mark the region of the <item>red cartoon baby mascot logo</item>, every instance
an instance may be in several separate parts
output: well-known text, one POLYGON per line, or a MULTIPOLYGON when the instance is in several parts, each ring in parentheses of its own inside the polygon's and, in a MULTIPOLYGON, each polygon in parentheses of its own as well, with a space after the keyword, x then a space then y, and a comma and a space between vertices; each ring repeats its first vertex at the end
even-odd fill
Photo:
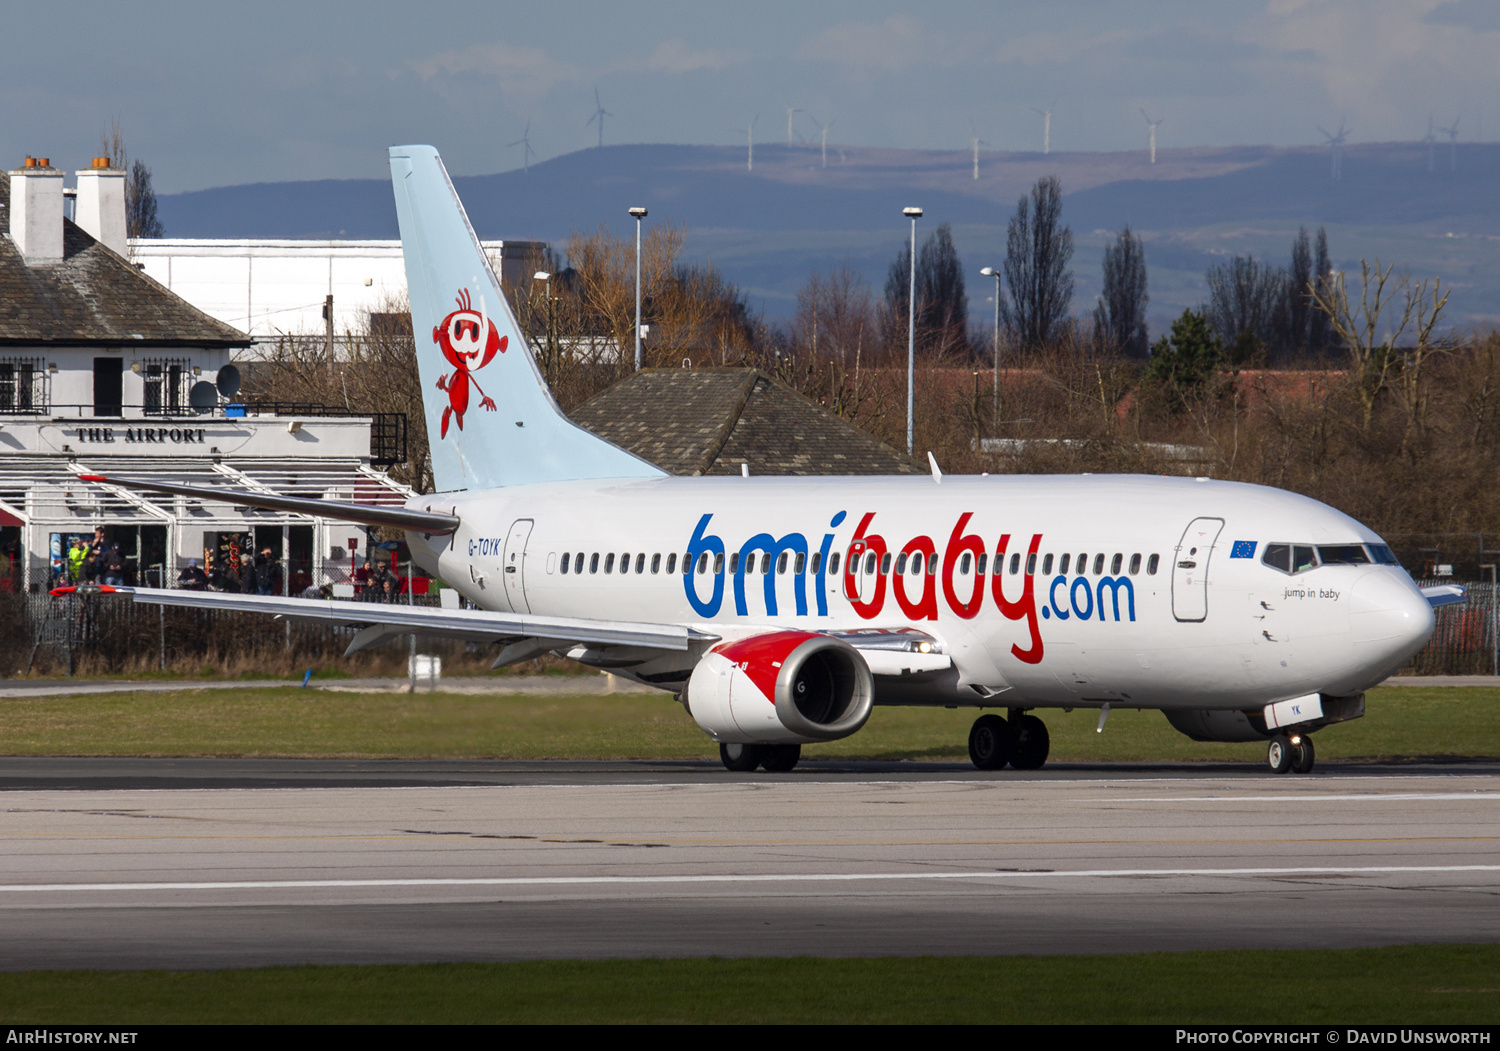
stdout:
POLYGON ((445 375, 438 379, 436 386, 448 393, 449 403, 443 410, 440 437, 446 437, 451 417, 455 419, 460 430, 469 404, 471 384, 481 394, 481 407, 489 411, 496 411, 496 403, 485 394, 473 377, 473 373, 487 365, 498 352, 506 352, 508 339, 500 335, 485 313, 482 296, 480 310, 473 310, 469 291, 463 288, 456 298, 459 308, 447 316, 433 331, 433 339, 440 347, 445 358, 456 370, 451 376, 445 375))

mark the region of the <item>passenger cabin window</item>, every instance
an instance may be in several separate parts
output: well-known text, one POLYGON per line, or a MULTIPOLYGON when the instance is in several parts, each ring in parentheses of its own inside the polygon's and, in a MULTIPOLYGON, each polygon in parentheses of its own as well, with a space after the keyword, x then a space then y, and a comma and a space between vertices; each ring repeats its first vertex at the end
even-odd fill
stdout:
POLYGON ((968 574, 971 566, 971 556, 967 551, 960 557, 959 569, 959 573, 964 574, 968 574))
POLYGON ((1034 552, 1027 554, 1026 573, 1029 576, 1035 575, 1036 570, 1037 556, 1034 552))
POLYGON ((830 555, 828 572, 831 574, 837 574, 839 569, 840 561, 840 552, 834 552, 830 555))
POLYGON ((669 553, 667 559, 666 572, 670 574, 675 572, 676 561, 677 557, 675 553, 669 553))
POLYGON ((1123 564, 1123 554, 1117 553, 1112 557, 1110 571, 1111 575, 1120 575, 1123 564))
POLYGON ((1129 567, 1129 573, 1132 575, 1137 575, 1141 568, 1142 557, 1140 553, 1136 553, 1131 556, 1129 567))
POLYGON ((721 552, 715 555, 714 562, 714 572, 716 575, 722 573, 724 564, 724 556, 721 552))
POLYGON ((1094 575, 1102 575, 1104 566, 1105 555, 1102 553, 1095 555, 1093 570, 1094 575))
POLYGON ((591 574, 597 574, 599 567, 599 554, 596 552, 591 555, 589 568, 591 574))
POLYGON ((815 575, 819 572, 822 561, 822 552, 813 552, 811 560, 810 572, 815 575))
POLYGON ((735 552, 730 554, 729 567, 729 572, 732 574, 737 574, 739 567, 739 552, 735 552))
POLYGON ((582 574, 585 557, 585 553, 580 552, 575 555, 574 572, 576 574, 582 574))
POLYGON ((898 556, 896 563, 896 571, 897 575, 905 575, 908 562, 908 554, 904 552, 898 556))
POLYGON ((605 574, 612 574, 615 558, 614 553, 608 553, 605 559, 604 570, 605 574))
POLYGON ((1054 561, 1054 556, 1049 553, 1043 557, 1042 572, 1045 576, 1051 574, 1054 561))
POLYGON ((1069 570, 1071 558, 1071 554, 1063 554, 1060 559, 1058 573, 1066 575, 1069 570))
POLYGON ((1015 575, 1019 572, 1020 564, 1020 554, 1012 554, 1010 560, 1009 571, 1010 575, 1015 575))
POLYGON ((1158 572, 1159 564, 1159 554, 1152 554, 1149 558, 1147 564, 1147 571, 1148 575, 1154 575, 1158 572))
POLYGON ((786 571, 788 562, 788 552, 782 551, 777 560, 777 571, 778 575, 784 575, 786 571))
POLYGON ((988 555, 985 553, 979 553, 976 559, 976 574, 982 576, 986 573, 988 555))
POLYGON ((935 552, 927 556, 927 574, 931 576, 936 576, 938 572, 939 556, 935 552))
POLYGON ((571 553, 567 553, 565 552, 562 557, 560 567, 562 574, 568 574, 570 569, 571 559, 571 553))
POLYGON ((661 555, 658 553, 652 555, 651 568, 652 574, 658 574, 661 567, 661 555))
POLYGON ((635 573, 640 574, 644 572, 645 561, 645 557, 644 553, 639 553, 636 558, 635 573))
POLYGON ((889 575, 892 561, 892 557, 888 552, 881 558, 881 567, 880 571, 882 575, 889 575))

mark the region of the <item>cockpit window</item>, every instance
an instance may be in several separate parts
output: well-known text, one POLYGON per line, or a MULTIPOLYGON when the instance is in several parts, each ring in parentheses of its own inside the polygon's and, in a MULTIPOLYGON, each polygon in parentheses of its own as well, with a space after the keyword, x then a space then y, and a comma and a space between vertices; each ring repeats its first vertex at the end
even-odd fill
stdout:
POLYGON ((1285 573, 1294 574, 1301 573, 1316 567, 1319 561, 1312 545, 1301 545, 1282 543, 1269 543, 1265 547, 1262 559, 1263 564, 1285 573))
POLYGON ((1330 545, 1318 547, 1318 554, 1320 562, 1325 565, 1332 564, 1340 564, 1353 565, 1368 564, 1372 561, 1362 545, 1354 544, 1347 545, 1330 545))
POLYGON ((1368 544, 1367 547, 1375 563, 1383 565, 1398 565, 1399 561, 1388 545, 1380 544, 1368 544))

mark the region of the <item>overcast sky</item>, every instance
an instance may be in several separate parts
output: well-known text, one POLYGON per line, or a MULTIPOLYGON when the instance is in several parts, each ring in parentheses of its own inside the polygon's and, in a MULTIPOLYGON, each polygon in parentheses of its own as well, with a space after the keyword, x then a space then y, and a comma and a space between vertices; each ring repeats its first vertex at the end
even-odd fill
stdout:
POLYGON ((593 145, 594 89, 606 109, 605 142, 734 143, 754 118, 756 141, 786 141, 788 107, 796 107, 793 132, 816 139, 814 120, 833 123, 829 142, 871 146, 965 149, 974 133, 997 150, 1040 149, 1043 119, 1031 110, 1051 105, 1053 150, 1139 149, 1147 134, 1140 108, 1161 121, 1159 145, 1310 144, 1346 121, 1352 142, 1414 139, 1457 118, 1460 141, 1500 136, 1500 0, 1185 0, 891 3, 760 0, 754 4, 570 2, 347 3, 143 4, 75 0, 67 5, 7 4, 0 54, 5 110, 0 125, 0 165, 17 167, 27 152, 76 169, 97 151, 100 129, 118 118, 131 151, 153 168, 158 193, 254 181, 385 176, 385 146, 414 140, 436 144, 455 174, 482 174, 521 166, 523 133, 541 159, 593 145))

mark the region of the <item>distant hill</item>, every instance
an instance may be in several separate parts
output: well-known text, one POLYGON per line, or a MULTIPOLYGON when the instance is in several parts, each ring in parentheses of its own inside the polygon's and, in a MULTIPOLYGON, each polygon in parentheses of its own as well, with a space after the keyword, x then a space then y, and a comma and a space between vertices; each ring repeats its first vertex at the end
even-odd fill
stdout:
MULTIPOLYGON (((912 151, 830 147, 826 169, 816 146, 756 146, 754 171, 746 171, 744 148, 659 145, 614 146, 575 152, 518 171, 454 179, 472 221, 482 237, 548 240, 561 247, 573 230, 591 231, 603 223, 627 234, 626 208, 644 203, 652 217, 688 227, 690 255, 711 260, 774 315, 789 313, 796 289, 811 272, 848 261, 878 288, 907 231, 899 209, 915 203, 926 210, 918 232, 948 221, 970 271, 971 308, 978 319, 989 315, 987 284, 976 271, 1002 258, 1005 225, 1018 197, 1041 175, 1057 175, 1065 191, 1064 217, 1077 234, 1078 310, 1085 310, 1097 291, 1099 250, 1108 234, 1127 221, 1147 239, 1154 328, 1203 297, 1202 270, 1225 255, 1246 251, 1283 261, 1298 226, 1327 226, 1338 266, 1376 255, 1453 284, 1456 320, 1500 320, 1500 203, 1500 145, 1460 145, 1451 171, 1449 149, 1439 146, 1429 173, 1427 146, 1415 144, 1354 145, 1344 150, 1341 181, 1332 181, 1327 149, 1248 147, 1158 150, 1158 165, 1149 165, 1144 150, 1125 153, 982 153, 978 181, 968 151, 912 151)), ((159 213, 172 237, 394 238, 397 233, 389 183, 379 179, 262 183, 162 196, 159 213)))

